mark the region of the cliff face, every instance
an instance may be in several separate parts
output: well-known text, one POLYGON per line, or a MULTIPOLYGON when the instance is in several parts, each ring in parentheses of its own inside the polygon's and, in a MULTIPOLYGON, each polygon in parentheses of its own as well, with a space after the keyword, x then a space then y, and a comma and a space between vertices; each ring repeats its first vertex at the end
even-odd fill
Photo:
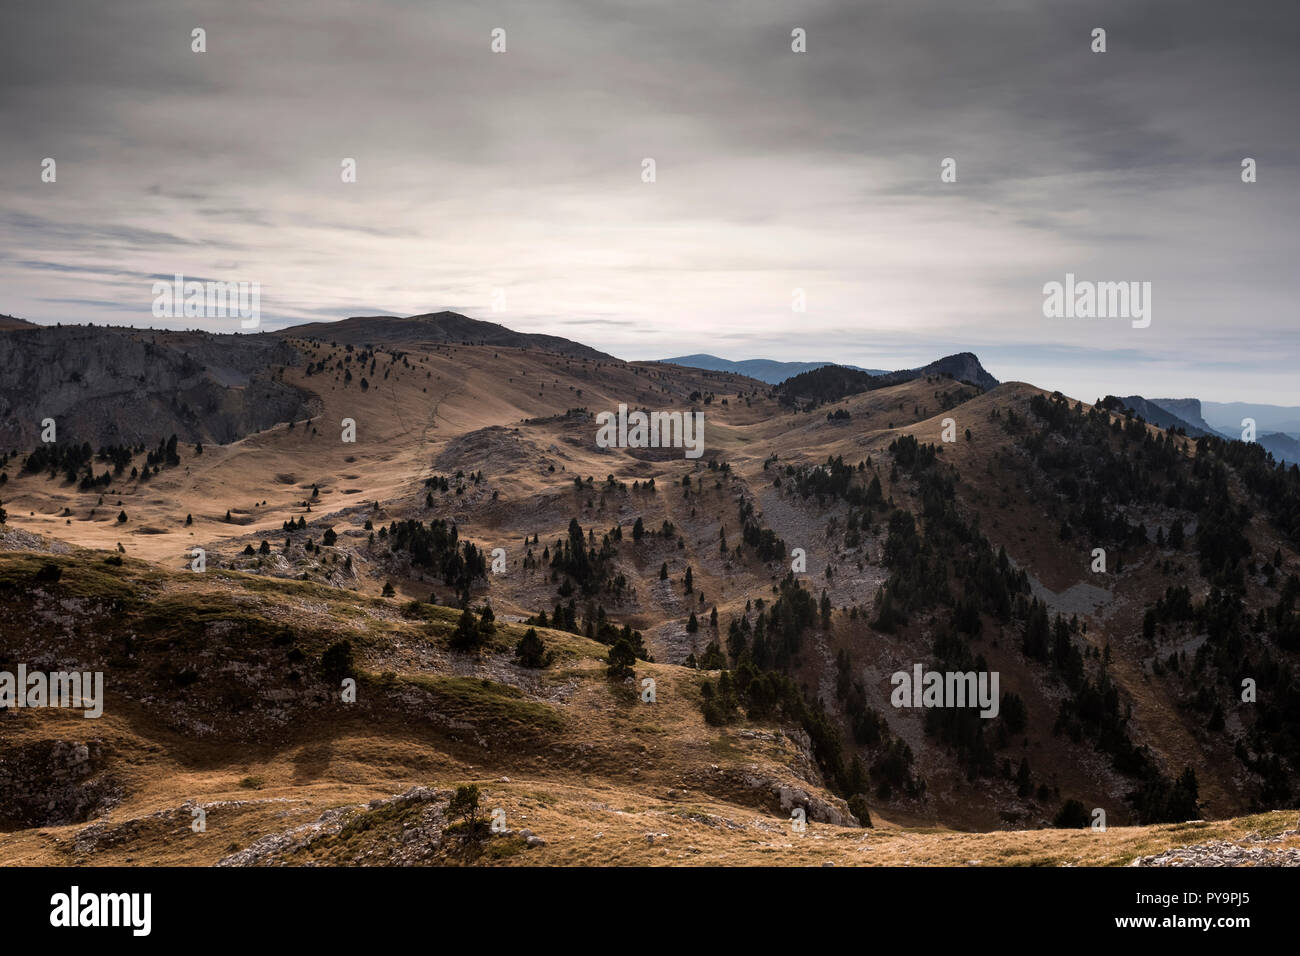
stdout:
POLYGON ((183 441, 228 442, 281 421, 310 414, 307 396, 277 380, 278 368, 298 363, 297 350, 274 337, 87 327, 47 327, 0 334, 0 448, 30 450, 40 439, 42 419, 56 419, 59 441, 88 441, 93 445, 142 441, 151 444, 174 433, 183 441))
POLYGON ((968 381, 987 390, 995 387, 999 384, 998 380, 985 370, 975 354, 968 352, 962 352, 941 359, 919 370, 923 374, 948 374, 958 381, 968 381))
MULTIPOLYGON (((1133 395, 1121 398, 1119 402, 1149 423, 1163 429, 1182 428, 1189 437, 1195 438, 1209 433, 1207 429, 1181 417, 1163 405, 1159 405, 1140 396, 1133 395)), ((1184 400, 1199 405, 1197 400, 1184 400)))
POLYGON ((1150 400, 1151 403, 1182 420, 1198 430, 1208 434, 1219 434, 1203 419, 1201 401, 1195 398, 1175 399, 1167 399, 1159 398, 1150 400))
POLYGON ((885 387, 903 383, 928 375, 946 375, 960 382, 969 382, 989 391, 1000 382, 984 369, 977 356, 969 352, 962 352, 944 357, 920 368, 896 371, 877 377, 873 383, 873 387, 885 387))

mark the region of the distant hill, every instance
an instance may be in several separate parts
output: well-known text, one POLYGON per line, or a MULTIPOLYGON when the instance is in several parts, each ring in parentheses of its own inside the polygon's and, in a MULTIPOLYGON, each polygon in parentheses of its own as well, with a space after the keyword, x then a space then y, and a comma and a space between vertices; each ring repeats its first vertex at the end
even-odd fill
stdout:
MULTIPOLYGON (((1199 432, 1220 435, 1224 437, 1233 437, 1233 431, 1225 433, 1218 430, 1203 418, 1201 401, 1195 398, 1177 399, 1156 398, 1149 400, 1152 404, 1188 424, 1199 432)), ((1194 434, 1188 430, 1189 435, 1194 434)))
POLYGON ((1149 400, 1137 395, 1120 398, 1109 396, 1103 402, 1103 407, 1111 407, 1115 404, 1121 405, 1150 424, 1163 429, 1182 429, 1185 434, 1193 438, 1209 434, 1218 434, 1200 419, 1199 406, 1195 399, 1183 400, 1149 400), (1165 407, 1165 401, 1189 413, 1192 420, 1184 418, 1165 407), (1196 404, 1195 408, 1186 403, 1196 404))
POLYGON ((404 317, 388 316, 353 317, 337 321, 304 324, 280 330, 275 334, 282 337, 313 338, 355 345, 377 344, 456 344, 538 349, 581 358, 613 360, 612 356, 587 346, 558 336, 517 332, 499 324, 473 319, 455 312, 445 311, 404 317))
POLYGON ((777 389, 777 394, 782 404, 791 407, 799 406, 813 407, 872 389, 875 377, 856 369, 833 365, 828 365, 798 374, 782 383, 777 389))
POLYGON ((1240 435, 1243 418, 1255 419, 1257 431, 1289 433, 1293 437, 1300 437, 1300 407, 1284 406, 1242 402, 1222 403, 1205 401, 1201 403, 1205 419, 1211 426, 1227 435, 1240 435))
MULTIPOLYGON (((796 375, 834 364, 829 362, 790 362, 761 359, 734 361, 707 354, 694 354, 658 360, 663 363, 716 371, 734 372, 772 384, 778 384, 796 375)), ((874 375, 886 374, 886 370, 861 368, 849 364, 841 367, 874 375)))
MULTIPOLYGON (((1226 428, 1222 431, 1211 428, 1201 415, 1201 401, 1194 399, 1145 399, 1140 396, 1129 396, 1121 399, 1107 398, 1105 402, 1119 403, 1152 424, 1162 428, 1182 428, 1189 437, 1199 437, 1207 434, 1232 439, 1240 439, 1239 427, 1226 428)), ((1257 433, 1257 442, 1278 461, 1290 464, 1300 464, 1300 440, 1283 432, 1261 432, 1257 433)), ((1277 420, 1276 412, 1285 412, 1291 410, 1275 406, 1255 406, 1244 403, 1233 403, 1231 407, 1241 410, 1241 417, 1249 417, 1249 410, 1264 409, 1266 420, 1277 420), (1276 410, 1271 416, 1268 409, 1276 410)), ((1232 424, 1239 426, 1239 418, 1232 424)))
POLYGON ((1286 434, 1273 432, 1256 436, 1258 443, 1271 453, 1276 460, 1291 464, 1300 464, 1300 441, 1286 434))
POLYGON ((780 401, 787 406, 816 405, 834 401, 852 394, 898 385, 926 376, 942 376, 961 382, 968 382, 986 390, 996 387, 1000 382, 983 368, 976 356, 971 353, 958 353, 938 360, 920 368, 873 375, 850 367, 830 365, 799 374, 781 384, 777 390, 780 401))

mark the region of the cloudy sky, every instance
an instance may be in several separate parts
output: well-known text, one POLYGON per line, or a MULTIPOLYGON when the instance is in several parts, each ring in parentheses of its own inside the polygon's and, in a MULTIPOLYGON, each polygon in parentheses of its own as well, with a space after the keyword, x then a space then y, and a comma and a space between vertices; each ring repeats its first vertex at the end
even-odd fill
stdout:
POLYGON ((841 361, 871 367, 910 367, 951 351, 974 350, 998 378, 1026 380, 1088 400, 1108 392, 1299 405, 1300 188, 1300 3, 1247 0, 909 0, 647 2, 531 0, 461 4, 359 0, 84 3, 45 0, 6 5, 0 58, 0 311, 40 322, 150 324, 238 331, 238 320, 154 320, 152 282, 160 276, 259 282, 264 328, 362 314, 411 314, 448 308, 522 329, 564 335, 632 360, 707 351, 726 357, 841 361), (1069 273, 1086 280, 1151 282, 1151 321, 1043 317, 1043 285, 1069 273), (1257 160, 1258 182, 1242 183, 1242 158, 1257 160), (955 159, 957 182, 940 182, 940 162, 955 159), (341 182, 342 159, 356 159, 356 183, 341 182), (1093 28, 1106 29, 1106 53, 1091 52, 1093 28), (56 160, 57 182, 41 182, 44 158, 56 160), (206 30, 206 53, 192 52, 192 29, 206 30), (806 52, 791 51, 793 29, 806 30, 806 52), (491 51, 493 29, 505 30, 505 53, 491 51), (805 290, 806 312, 792 311, 792 290, 805 290), (643 182, 643 159, 655 160, 655 182, 643 182))

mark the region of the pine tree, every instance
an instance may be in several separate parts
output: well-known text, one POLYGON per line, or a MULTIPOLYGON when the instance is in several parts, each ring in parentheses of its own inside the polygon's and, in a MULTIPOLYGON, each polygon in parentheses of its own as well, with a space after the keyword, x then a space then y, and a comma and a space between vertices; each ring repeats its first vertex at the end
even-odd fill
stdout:
POLYGON ((516 645, 515 656, 521 666, 538 669, 548 666, 554 660, 554 653, 546 649, 544 642, 535 629, 530 627, 516 645))
POLYGON ((634 667, 636 659, 635 653, 629 642, 624 638, 620 637, 611 647, 607 656, 607 674, 611 679, 622 680, 634 676, 634 667))
POLYGON ((477 650, 480 645, 480 632, 478 622, 473 613, 470 609, 465 607, 450 641, 451 647, 458 650, 477 650))

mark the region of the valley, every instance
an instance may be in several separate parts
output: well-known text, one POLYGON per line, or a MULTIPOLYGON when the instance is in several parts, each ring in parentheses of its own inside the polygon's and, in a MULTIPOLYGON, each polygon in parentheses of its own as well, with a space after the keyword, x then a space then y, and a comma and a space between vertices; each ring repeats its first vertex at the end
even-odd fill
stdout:
POLYGON ((451 806, 458 787, 477 786, 511 832, 486 840, 477 864, 1118 864, 1213 840, 1299 853, 1294 810, 1300 752, 1297 712, 1297 476, 1271 466, 1260 447, 1162 430, 1107 402, 1097 407, 988 375, 969 352, 902 374, 816 368, 776 386, 734 373, 618 359, 590 347, 445 314, 354 319, 243 337, 76 327, 1 331, 0 431, 0 667, 104 672, 104 717, 27 709, 0 712, 0 858, 10 863, 460 863, 451 806), (892 706, 893 673, 995 671, 996 714, 892 706), (600 434, 598 414, 622 407, 703 417, 701 455, 600 434), (45 417, 57 421, 57 450, 38 451, 45 417), (126 369, 175 369, 131 384, 126 369))

